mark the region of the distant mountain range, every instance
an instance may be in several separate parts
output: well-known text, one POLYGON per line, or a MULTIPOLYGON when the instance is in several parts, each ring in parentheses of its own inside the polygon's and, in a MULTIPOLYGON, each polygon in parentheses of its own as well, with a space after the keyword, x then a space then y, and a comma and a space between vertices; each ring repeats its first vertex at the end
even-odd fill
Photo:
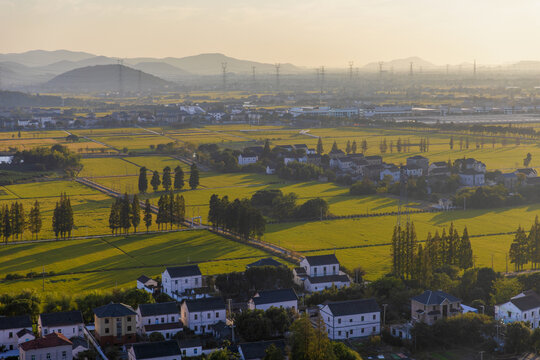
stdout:
MULTIPOLYGON (((118 58, 94 55, 90 53, 65 50, 48 51, 42 50, 33 50, 22 53, 16 53, 0 54, 0 78, 1 86, 6 88, 35 89, 46 83, 50 85, 53 78, 64 73, 77 69, 102 65, 109 65, 118 64, 118 58)), ((222 64, 226 63, 226 71, 231 74, 246 75, 251 74, 254 67, 257 74, 275 74, 275 64, 236 59, 219 53, 208 53, 179 58, 170 57, 162 58, 139 57, 123 59, 123 64, 131 69, 140 70, 147 74, 172 82, 181 82, 185 80, 199 81, 195 77, 202 76, 214 76, 222 74, 222 64)), ((418 57, 410 57, 382 62, 382 70, 400 72, 409 71, 411 62, 413 65, 413 71, 426 70, 443 71, 446 65, 437 65, 418 57)), ((523 61, 513 64, 490 68, 518 71, 540 71, 540 61, 523 61)), ((281 74, 311 74, 313 69, 287 63, 279 65, 281 74)), ((362 72, 379 72, 379 62, 372 62, 360 68, 362 72)), ((453 67, 466 68, 472 68, 472 64, 460 64, 453 67)))
POLYGON ((42 85, 43 89, 49 89, 57 91, 78 92, 116 92, 120 91, 129 92, 133 92, 164 89, 173 84, 153 75, 123 65, 115 64, 101 65, 89 66, 72 70, 59 75, 42 85))

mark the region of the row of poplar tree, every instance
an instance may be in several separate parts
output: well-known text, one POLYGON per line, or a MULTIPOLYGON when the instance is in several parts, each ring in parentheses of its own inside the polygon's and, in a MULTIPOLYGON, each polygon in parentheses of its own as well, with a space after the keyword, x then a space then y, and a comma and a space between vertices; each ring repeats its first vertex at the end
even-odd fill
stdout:
POLYGON ((41 231, 42 223, 39 202, 36 200, 27 218, 22 203, 16 202, 11 203, 11 206, 7 205, 0 207, 0 236, 4 237, 4 242, 8 242, 9 238, 18 239, 21 237, 25 229, 29 229, 32 234, 32 238, 37 237, 37 234, 41 231))
POLYGON ((218 195, 214 194, 210 197, 208 221, 212 224, 214 229, 221 228, 239 235, 246 239, 252 236, 262 236, 265 230, 266 221, 260 210, 252 206, 250 199, 236 199, 230 203, 227 195, 220 199, 218 195))
MULTIPOLYGON (((174 189, 175 190, 179 190, 183 189, 185 185, 184 173, 180 165, 174 169, 174 182, 173 180, 170 167, 166 166, 163 170, 161 179, 158 171, 153 171, 150 183, 152 187, 153 191, 158 191, 160 184, 167 191, 174 189)), ((146 193, 148 189, 148 169, 145 167, 141 167, 140 170, 138 184, 139 193, 146 193)), ((199 171, 195 163, 191 165, 190 172, 189 185, 192 190, 196 189, 199 185, 199 171)))
POLYGON ((540 224, 537 216, 528 234, 526 232, 520 225, 516 232, 512 243, 511 244, 509 254, 510 262, 513 263, 516 271, 521 271, 527 263, 531 262, 531 269, 538 269, 540 262, 540 224))
POLYGON ((429 232, 424 246, 418 243, 414 223, 408 223, 404 226, 396 225, 392 237, 392 270, 394 274, 406 279, 411 279, 418 280, 424 284, 429 285, 434 270, 438 269, 446 265, 456 266, 462 269, 466 269, 473 266, 473 253, 467 229, 465 226, 462 237, 452 223, 447 233, 445 228, 439 236, 438 230, 433 237, 429 232))
MULTIPOLYGON (((152 223, 152 207, 148 198, 142 210, 143 216, 141 220, 141 208, 139 199, 136 194, 131 197, 126 193, 121 197, 117 198, 111 207, 109 218, 109 227, 114 235, 118 235, 119 232, 125 234, 129 233, 130 228, 133 227, 135 233, 143 220, 147 233, 152 223)), ((168 223, 172 229, 173 224, 178 227, 183 223, 185 216, 185 202, 183 196, 178 194, 175 196, 172 192, 169 194, 165 194, 160 197, 158 201, 158 208, 156 220, 159 230, 166 229, 168 223)))

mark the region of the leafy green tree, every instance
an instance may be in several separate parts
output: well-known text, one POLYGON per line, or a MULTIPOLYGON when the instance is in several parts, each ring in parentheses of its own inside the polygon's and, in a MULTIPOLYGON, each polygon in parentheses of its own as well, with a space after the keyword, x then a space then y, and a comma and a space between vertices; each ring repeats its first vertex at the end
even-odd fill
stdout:
POLYGON ((462 269, 467 269, 473 267, 473 252, 468 233, 466 226, 463 231, 463 235, 462 235, 458 250, 459 266, 462 269))
POLYGON ((336 141, 335 140, 332 146, 331 151, 331 152, 335 152, 340 150, 339 149, 336 141))
POLYGON ((152 187, 154 191, 157 191, 161 182, 159 175, 160 174, 156 171, 154 171, 150 182, 152 187))
POLYGON ((349 154, 352 152, 352 148, 350 140, 348 140, 346 144, 346 153, 349 154))
POLYGON ((367 140, 363 139, 365 140, 362 140, 361 145, 362 153, 365 154, 367 152, 368 146, 367 140))
POLYGON ((504 349, 506 353, 520 354, 526 351, 528 348, 531 335, 531 330, 525 323, 521 322, 513 322, 506 325, 506 328, 504 349))
MULTIPOLYGON (((4 238, 5 243, 7 244, 8 240, 12 233, 11 219, 10 215, 9 208, 6 204, 4 207, 3 214, 3 231, 2 231, 4 238)), ((57 230, 55 226, 54 217, 53 218, 53 228, 55 232, 56 237, 58 238, 58 234, 57 230)), ((55 208, 55 212, 56 214, 56 210, 55 208)))
POLYGON ((353 140, 351 148, 352 153, 355 154, 357 153, 357 148, 358 150, 356 140, 353 140))
POLYGON ((117 197, 113 203, 112 202, 109 218, 109 227, 111 230, 112 234, 118 233, 117 232, 120 227, 120 202, 118 198, 117 197))
POLYGON ((265 355, 263 359, 264 360, 284 360, 285 358, 283 352, 279 348, 274 345, 276 344, 271 344, 265 351, 265 355))
POLYGON ((264 144, 263 151, 261 157, 265 159, 270 157, 271 151, 270 147, 270 143, 268 139, 266 139, 264 144))
POLYGON ((171 187, 172 183, 171 174, 171 170, 169 166, 166 166, 163 170, 162 180, 162 184, 165 190, 168 191, 171 187))
POLYGON ((40 209, 40 205, 38 200, 34 201, 34 205, 31 209, 29 215, 29 229, 32 235, 37 239, 38 235, 42 228, 42 221, 40 209))
POLYGON ((362 359, 358 353, 345 345, 344 343, 340 342, 332 342, 333 350, 337 360, 362 360, 362 359))
POLYGON ((180 190, 184 187, 185 183, 184 178, 184 173, 181 167, 182 166, 178 166, 173 170, 175 171, 174 184, 174 189, 179 190, 180 190))
MULTIPOLYGON (((174 224, 179 228, 184 221, 185 219, 185 201, 183 196, 178 194, 177 193, 173 206, 173 212, 172 219, 174 224)), ((172 194, 171 197, 172 199, 172 194)))
POLYGON ((318 155, 322 155, 324 151, 323 142, 322 144, 322 139, 320 136, 318 139, 316 150, 318 155))
POLYGON ((143 166, 143 167, 140 168, 140 170, 138 182, 138 186, 139 192, 145 194, 148 188, 147 169, 147 168, 143 166))
POLYGON ((136 233, 137 232, 137 228, 139 225, 141 221, 141 212, 140 203, 137 195, 135 194, 134 193, 131 208, 131 223, 134 228, 134 232, 136 233))
POLYGON ((191 189, 194 190, 199 186, 199 171, 195 163, 194 162, 191 166, 190 173, 189 184, 191 189))
POLYGON ((520 226, 517 230, 512 243, 510 247, 509 255, 511 263, 513 263, 516 271, 522 271, 524 266, 529 260, 529 256, 528 241, 527 236, 523 228, 520 226))
POLYGON ((120 202, 120 226, 126 234, 129 232, 129 228, 131 227, 131 205, 130 201, 129 196, 126 192, 120 202))
POLYGON ((147 233, 152 223, 152 210, 151 205, 149 199, 146 199, 144 210, 144 215, 143 220, 145 224, 147 233))
POLYGON ((163 335, 161 333, 157 332, 152 332, 149 336, 149 341, 152 342, 157 342, 164 341, 165 339, 163 335))
POLYGON ((504 303, 510 300, 510 298, 521 292, 523 290, 521 284, 517 278, 509 278, 503 277, 496 279, 493 283, 493 288, 491 296, 491 302, 493 305, 500 304, 504 303))

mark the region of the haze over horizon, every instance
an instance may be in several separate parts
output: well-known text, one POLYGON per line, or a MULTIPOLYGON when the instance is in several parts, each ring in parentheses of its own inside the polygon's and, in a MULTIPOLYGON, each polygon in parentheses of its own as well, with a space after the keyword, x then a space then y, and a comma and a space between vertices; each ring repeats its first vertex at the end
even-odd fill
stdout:
POLYGON ((423 0, 398 1, 388 0, 340 0, 331 2, 318 0, 259 2, 243 0, 232 0, 226 3, 218 0, 181 1, 161 0, 150 3, 142 0, 118 0, 113 3, 105 0, 30 0, 26 1, 0 0, 0 32, 7 35, 0 44, 0 53, 22 52, 35 49, 53 50, 64 49, 117 57, 181 57, 203 53, 222 53, 233 57, 264 62, 292 63, 301 66, 320 66, 345 67, 351 59, 357 67, 375 61, 417 56, 439 65, 472 62, 475 58, 479 64, 499 64, 519 61, 540 59, 540 49, 531 45, 528 40, 540 27, 535 17, 540 9, 540 3, 532 0, 520 0, 521 5, 501 0, 481 0, 473 2, 458 0, 443 8, 438 2, 423 0))

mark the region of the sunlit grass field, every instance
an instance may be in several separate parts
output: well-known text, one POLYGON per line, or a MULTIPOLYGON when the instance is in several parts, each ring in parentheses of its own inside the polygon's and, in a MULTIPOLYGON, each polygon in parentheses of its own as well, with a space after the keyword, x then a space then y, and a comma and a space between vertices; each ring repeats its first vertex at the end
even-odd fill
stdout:
MULTIPOLYGON (((204 275, 244 270, 246 265, 268 255, 264 252, 242 244, 231 241, 206 231, 200 230, 162 234, 140 235, 102 239, 79 240, 63 241, 35 244, 0 246, 0 277, 15 273, 23 275, 33 271, 40 273, 44 270, 67 274, 45 278, 45 291, 59 292, 74 294, 95 289, 106 290, 116 287, 134 287, 136 280, 140 275, 157 276, 168 266, 176 266, 191 263, 198 263, 204 275)), ((42 278, 0 282, 0 293, 13 292, 27 288, 42 291, 42 278)))

